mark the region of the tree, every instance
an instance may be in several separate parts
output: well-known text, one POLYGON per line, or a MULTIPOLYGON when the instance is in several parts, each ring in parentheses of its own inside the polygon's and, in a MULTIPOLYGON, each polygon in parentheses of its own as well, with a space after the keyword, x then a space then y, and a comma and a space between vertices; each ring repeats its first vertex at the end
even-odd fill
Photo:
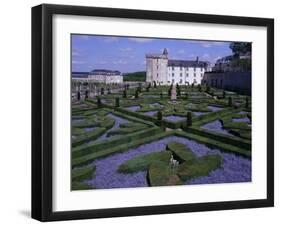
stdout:
POLYGON ((85 99, 88 99, 88 90, 86 90, 85 93, 85 99))
POLYGON ((77 100, 79 101, 81 99, 81 95, 79 90, 77 93, 77 100))
POLYGON ((173 89, 169 88, 168 93, 169 98, 171 95, 171 90, 173 89))
POLYGON ((179 86, 176 90, 177 94, 177 96, 181 96, 181 90, 179 86))
POLYGON ((249 108, 249 99, 250 98, 246 97, 245 108, 249 108))
POLYGON ((124 90, 123 91, 123 98, 127 98, 127 93, 126 89, 124 90))
POLYGON ((232 99, 231 95, 228 99, 228 106, 231 107, 232 107, 232 99))
POLYGON ((146 88, 146 92, 149 92, 150 87, 148 85, 146 88))
POLYGON ((154 87, 154 88, 158 88, 157 87, 156 81, 153 81, 154 87))
POLYGON ((119 97, 116 97, 115 102, 115 107, 120 107, 119 97))
POLYGON ((136 90, 135 93, 135 98, 138 98, 139 97, 138 93, 139 94, 138 90, 136 90))
POLYGON ((101 95, 104 95, 104 88, 102 86, 101 91, 101 95))
POLYGON ((161 91, 160 95, 160 99, 163 99, 163 93, 161 91))
POLYGON ((230 46, 230 48, 234 54, 234 55, 239 56, 240 54, 244 54, 248 52, 251 52, 251 43, 249 42, 231 42, 229 48, 230 46))
POLYGON ((191 112, 187 112, 186 119, 186 126, 188 127, 192 125, 192 116, 191 112))
POLYGON ((99 108, 100 106, 101 108, 102 104, 101 100, 99 96, 97 96, 97 104, 99 108))
POLYGON ((163 115, 162 117, 162 113, 163 112, 159 111, 157 113, 157 119, 158 121, 162 121, 163 115))

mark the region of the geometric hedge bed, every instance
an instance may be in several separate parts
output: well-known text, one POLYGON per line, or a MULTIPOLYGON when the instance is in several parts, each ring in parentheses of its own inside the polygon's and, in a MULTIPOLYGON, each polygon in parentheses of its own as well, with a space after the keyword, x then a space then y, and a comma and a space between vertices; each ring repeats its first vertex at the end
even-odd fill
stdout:
POLYGON ((204 87, 181 87, 176 102, 170 102, 169 87, 162 86, 148 89, 140 88, 127 89, 125 93, 105 94, 96 98, 72 102, 72 190, 103 188, 151 186, 160 186, 205 183, 219 183, 251 181, 251 98, 234 93, 228 94, 221 90, 212 89, 208 90, 204 87), (206 150, 203 156, 198 155, 202 150, 206 150), (237 174, 239 166, 241 174, 237 174))

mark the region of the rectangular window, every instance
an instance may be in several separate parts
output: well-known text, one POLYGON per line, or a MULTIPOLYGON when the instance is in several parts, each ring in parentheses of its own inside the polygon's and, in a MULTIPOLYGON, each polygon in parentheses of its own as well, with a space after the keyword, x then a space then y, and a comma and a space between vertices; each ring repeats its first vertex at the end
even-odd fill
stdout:
POLYGON ((182 73, 180 73, 180 77, 182 77, 182 73))
POLYGON ((172 73, 172 77, 174 77, 174 73, 172 73))
POLYGON ((190 76, 188 75, 190 74, 186 73, 186 77, 190 76))
POLYGON ((182 80, 181 78, 179 83, 182 84, 182 80))
POLYGON ((194 73, 194 77, 196 77, 196 73, 194 73))
POLYGON ((172 67, 172 70, 174 70, 174 67, 172 67))

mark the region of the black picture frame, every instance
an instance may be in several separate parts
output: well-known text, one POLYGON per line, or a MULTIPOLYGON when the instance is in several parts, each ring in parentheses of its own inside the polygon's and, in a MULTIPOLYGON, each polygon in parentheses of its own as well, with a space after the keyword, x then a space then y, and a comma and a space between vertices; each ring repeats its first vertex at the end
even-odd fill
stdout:
POLYGON ((274 206, 274 19, 230 16, 207 15, 156 11, 151 11, 124 9, 75 6, 55 5, 43 4, 32 8, 32 218, 42 221, 50 221, 95 218, 115 217, 143 215, 203 211, 236 209, 266 207, 274 206), (231 25, 242 25, 263 27, 267 27, 267 135, 267 198, 254 200, 217 202, 186 204, 175 204, 154 206, 85 210, 79 210, 56 212, 52 211, 52 128, 52 115, 53 105, 52 100, 53 96, 52 89, 52 19, 55 14, 91 16, 117 18, 140 19, 154 20, 192 22, 231 25))

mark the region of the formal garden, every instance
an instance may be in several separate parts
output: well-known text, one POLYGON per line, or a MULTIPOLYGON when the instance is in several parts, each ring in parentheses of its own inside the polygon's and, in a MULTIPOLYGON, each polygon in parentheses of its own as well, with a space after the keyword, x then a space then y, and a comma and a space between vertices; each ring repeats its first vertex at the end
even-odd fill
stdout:
POLYGON ((92 96, 87 91, 77 94, 72 100, 72 190, 140 187, 157 186, 203 184, 241 182, 251 182, 251 100, 250 96, 241 95, 237 93, 213 88, 202 85, 195 86, 191 85, 181 86, 160 86, 140 83, 133 87, 127 85, 112 92, 109 87, 103 87, 98 95, 92 96))

